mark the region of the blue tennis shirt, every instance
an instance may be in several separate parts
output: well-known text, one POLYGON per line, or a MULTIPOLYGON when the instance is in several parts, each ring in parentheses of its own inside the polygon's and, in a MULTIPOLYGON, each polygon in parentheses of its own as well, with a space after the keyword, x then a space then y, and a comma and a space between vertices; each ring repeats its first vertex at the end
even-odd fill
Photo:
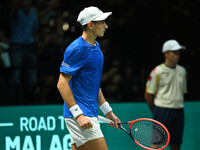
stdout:
MULTIPOLYGON (((103 56, 100 47, 99 43, 95 40, 96 46, 92 45, 88 43, 81 37, 79 37, 69 45, 65 51, 63 61, 60 68, 60 72, 62 72, 71 76, 72 76, 72 78, 69 82, 69 84, 76 102, 79 106, 83 112, 84 116, 97 117, 98 115, 98 97, 101 81, 103 66, 103 56)), ((72 115, 66 103, 64 103, 63 117, 72 117, 72 115)))

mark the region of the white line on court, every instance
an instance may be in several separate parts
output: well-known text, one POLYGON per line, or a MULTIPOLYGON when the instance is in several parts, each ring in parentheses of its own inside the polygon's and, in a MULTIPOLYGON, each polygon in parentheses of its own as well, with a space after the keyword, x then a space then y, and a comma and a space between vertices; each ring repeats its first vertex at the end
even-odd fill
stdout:
POLYGON ((12 123, 0 123, 0 127, 7 127, 15 125, 12 123))

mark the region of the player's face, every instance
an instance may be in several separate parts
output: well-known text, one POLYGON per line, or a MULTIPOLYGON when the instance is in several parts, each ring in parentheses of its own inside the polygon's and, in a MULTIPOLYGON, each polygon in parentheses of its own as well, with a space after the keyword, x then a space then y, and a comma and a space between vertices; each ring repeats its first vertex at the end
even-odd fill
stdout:
POLYGON ((107 24, 106 24, 105 20, 101 21, 98 21, 92 22, 94 26, 93 27, 93 34, 97 37, 103 37, 106 29, 108 28, 107 24))
POLYGON ((171 51, 167 52, 166 57, 170 63, 171 62, 173 64, 177 64, 180 58, 180 50, 176 50, 178 51, 171 51))

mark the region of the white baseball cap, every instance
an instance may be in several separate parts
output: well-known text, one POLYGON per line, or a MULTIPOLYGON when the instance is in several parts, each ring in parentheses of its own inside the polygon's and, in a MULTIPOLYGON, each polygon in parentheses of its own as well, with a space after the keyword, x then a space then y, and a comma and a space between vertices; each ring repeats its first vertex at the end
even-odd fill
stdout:
POLYGON ((103 13, 99 8, 92 6, 84 8, 84 10, 82 10, 79 14, 77 21, 83 26, 92 21, 99 21, 104 20, 113 13, 111 12, 107 12, 103 13))
POLYGON ((180 45, 177 41, 172 39, 173 40, 169 40, 164 43, 162 49, 162 53, 169 51, 186 50, 185 49, 187 48, 184 46, 180 45))

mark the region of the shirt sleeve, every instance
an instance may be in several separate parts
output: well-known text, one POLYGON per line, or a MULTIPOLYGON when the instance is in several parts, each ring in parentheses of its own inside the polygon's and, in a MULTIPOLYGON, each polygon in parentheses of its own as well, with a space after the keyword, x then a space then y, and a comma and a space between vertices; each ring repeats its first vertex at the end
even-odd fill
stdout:
POLYGON ((63 61, 60 68, 60 72, 62 72, 71 76, 75 75, 79 69, 83 66, 84 62, 84 57, 80 50, 78 49, 72 50, 68 50, 68 48, 65 52, 64 56, 63 61))
POLYGON ((159 74, 155 74, 157 73, 153 70, 150 74, 148 78, 146 83, 146 87, 145 91, 150 94, 155 94, 157 90, 159 81, 159 74))

